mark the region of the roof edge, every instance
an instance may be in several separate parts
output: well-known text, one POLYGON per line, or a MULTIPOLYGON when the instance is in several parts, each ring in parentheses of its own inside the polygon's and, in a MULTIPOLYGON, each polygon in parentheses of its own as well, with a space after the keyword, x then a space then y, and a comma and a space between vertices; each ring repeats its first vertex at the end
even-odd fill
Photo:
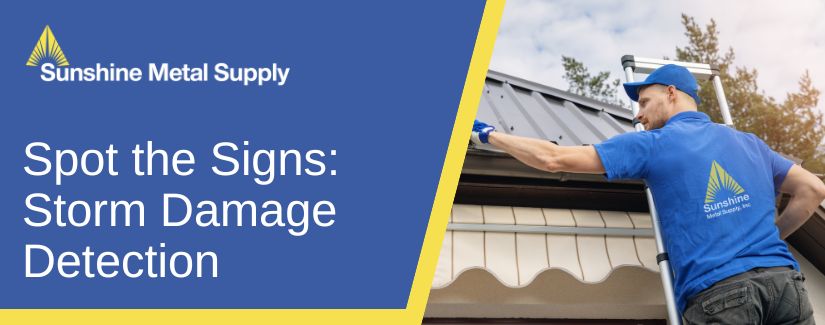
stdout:
POLYGON ((616 117, 630 121, 634 118, 631 110, 623 107, 606 103, 545 85, 530 81, 489 69, 486 77, 528 89, 534 89, 539 92, 547 95, 576 103, 577 105, 598 111, 604 111, 616 117))

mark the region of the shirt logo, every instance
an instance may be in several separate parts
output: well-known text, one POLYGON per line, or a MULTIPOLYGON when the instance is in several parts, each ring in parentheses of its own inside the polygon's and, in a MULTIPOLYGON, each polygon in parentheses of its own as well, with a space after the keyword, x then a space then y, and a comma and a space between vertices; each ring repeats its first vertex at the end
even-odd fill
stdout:
POLYGON ((714 160, 712 166, 706 196, 705 203, 710 203, 716 201, 717 194, 721 194, 723 188, 724 189, 729 191, 736 195, 743 193, 744 189, 714 160))
POLYGON ((47 25, 44 30, 29 59, 26 65, 31 66, 37 66, 42 59, 46 58, 50 58, 54 60, 58 66, 65 66, 69 65, 60 47, 48 25, 47 25))
POLYGON ((704 212, 709 213, 706 218, 711 219, 729 213, 741 211, 742 209, 750 207, 750 203, 744 203, 750 199, 748 194, 740 195, 746 191, 714 160, 712 163, 704 205, 704 212))

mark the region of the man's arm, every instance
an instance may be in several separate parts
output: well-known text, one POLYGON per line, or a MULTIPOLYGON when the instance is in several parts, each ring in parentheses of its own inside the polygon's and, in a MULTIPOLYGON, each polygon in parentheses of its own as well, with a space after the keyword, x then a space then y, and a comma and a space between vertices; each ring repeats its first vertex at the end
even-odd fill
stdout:
POLYGON ((499 132, 490 132, 488 136, 489 143, 513 156, 522 162, 534 168, 551 172, 560 172, 558 171, 581 173, 602 174, 606 172, 600 157, 593 146, 571 147, 559 146, 547 141, 515 136, 499 132))
POLYGON ((779 192, 791 194, 792 196, 786 208, 780 216, 776 219, 775 224, 778 228, 780 233, 780 238, 784 240, 786 238, 808 220, 815 210, 825 199, 825 184, 818 178, 806 170, 797 165, 793 165, 788 172, 782 184, 779 188, 779 192))

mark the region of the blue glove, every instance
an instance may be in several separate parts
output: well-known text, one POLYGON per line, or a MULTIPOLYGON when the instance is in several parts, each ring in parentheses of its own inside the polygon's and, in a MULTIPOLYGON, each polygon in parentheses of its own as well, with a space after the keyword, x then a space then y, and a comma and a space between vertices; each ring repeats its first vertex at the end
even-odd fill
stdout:
POLYGON ((471 140, 476 145, 489 143, 488 138, 489 133, 495 131, 495 126, 490 126, 485 123, 475 120, 472 131, 471 140))

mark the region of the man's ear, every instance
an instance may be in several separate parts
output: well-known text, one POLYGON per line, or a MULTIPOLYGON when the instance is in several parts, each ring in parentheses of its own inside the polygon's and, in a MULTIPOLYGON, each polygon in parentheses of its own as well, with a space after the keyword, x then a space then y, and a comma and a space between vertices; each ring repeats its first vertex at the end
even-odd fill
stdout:
POLYGON ((677 90, 674 85, 670 85, 667 87, 668 101, 668 102, 675 101, 677 96, 678 95, 677 90))

